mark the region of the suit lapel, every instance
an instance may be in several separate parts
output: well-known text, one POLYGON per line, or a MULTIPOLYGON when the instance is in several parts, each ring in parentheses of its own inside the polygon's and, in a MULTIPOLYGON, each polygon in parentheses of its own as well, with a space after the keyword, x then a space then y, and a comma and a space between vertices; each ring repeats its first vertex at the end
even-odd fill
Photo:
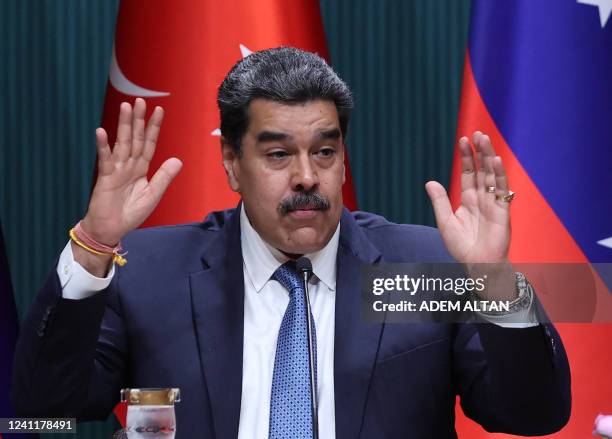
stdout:
POLYGON ((381 255, 363 233, 346 209, 341 220, 340 239, 337 261, 337 292, 335 310, 335 329, 334 362, 336 438, 357 438, 361 429, 372 371, 375 363, 383 325, 379 323, 365 323, 362 313, 361 278, 360 268, 362 264, 370 264, 379 260, 381 255))
POLYGON ((217 439, 236 438, 238 434, 241 401, 242 379, 244 311, 244 288, 239 219, 239 209, 236 209, 223 228, 205 250, 202 258, 205 270, 190 275, 190 289, 201 364, 206 383, 213 417, 215 435, 217 439))
MULTIPOLYGON (((244 320, 244 281, 240 234, 239 209, 236 209, 223 228, 204 251, 202 258, 205 269, 189 277, 194 319, 201 363, 210 401, 216 438, 221 439, 238 437, 242 384, 243 342, 244 320)), ((368 390, 383 327, 381 323, 365 323, 362 316, 361 281, 360 266, 378 261, 381 255, 363 233, 349 212, 345 210, 342 215, 340 237, 337 260, 337 281, 335 315, 334 361, 336 438, 356 438, 359 434, 364 413, 368 390)))

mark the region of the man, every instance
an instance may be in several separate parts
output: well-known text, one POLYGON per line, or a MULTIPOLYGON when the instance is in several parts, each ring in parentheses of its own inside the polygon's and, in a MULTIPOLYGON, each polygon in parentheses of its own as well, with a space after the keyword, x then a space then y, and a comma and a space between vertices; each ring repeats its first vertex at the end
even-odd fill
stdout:
POLYGON ((103 129, 97 129, 98 177, 87 214, 75 231, 29 313, 16 352, 13 402, 21 414, 36 416, 74 416, 80 419, 104 419, 117 403, 121 387, 181 387, 183 400, 177 407, 177 437, 253 438, 312 437, 307 376, 303 370, 306 341, 300 326, 306 319, 291 266, 285 262, 306 254, 314 264, 310 288, 316 343, 316 370, 320 438, 454 438, 454 397, 459 394, 466 413, 489 430, 536 436, 559 430, 568 420, 570 403, 569 370, 561 342, 552 325, 535 323, 531 303, 519 299, 514 275, 507 264, 510 195, 503 168, 486 135, 474 133, 477 163, 467 138, 459 140, 464 171, 462 205, 454 214, 443 187, 434 181, 427 184, 440 230, 394 224, 368 213, 350 214, 342 205, 344 141, 353 100, 346 85, 320 57, 289 47, 256 52, 236 64, 219 88, 223 162, 231 188, 241 194, 242 202, 236 209, 212 214, 202 223, 133 231, 145 220, 183 164, 170 157, 148 182, 146 176, 162 120, 162 109, 156 108, 145 128, 145 101, 121 105, 116 144, 111 152, 103 129), (470 267, 479 262, 499 263, 495 290, 486 292, 488 298, 513 300, 532 321, 520 328, 504 327, 503 315, 493 324, 403 324, 366 323, 361 316, 360 266, 380 262, 449 262, 454 259, 470 267), (120 241, 129 253, 126 266, 114 268, 120 241))

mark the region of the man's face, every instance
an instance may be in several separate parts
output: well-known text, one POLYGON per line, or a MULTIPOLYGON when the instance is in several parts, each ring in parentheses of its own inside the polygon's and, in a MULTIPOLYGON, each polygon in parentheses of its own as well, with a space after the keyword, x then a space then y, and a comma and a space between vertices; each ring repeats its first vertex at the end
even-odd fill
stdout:
POLYGON ((332 101, 316 100, 301 104, 289 105, 263 99, 254 99, 249 106, 249 125, 241 143, 242 156, 236 156, 229 145, 223 144, 224 163, 232 189, 240 193, 250 222, 263 239, 286 254, 299 255, 319 250, 325 246, 335 231, 342 213, 342 186, 344 182, 343 143, 336 107, 332 101))

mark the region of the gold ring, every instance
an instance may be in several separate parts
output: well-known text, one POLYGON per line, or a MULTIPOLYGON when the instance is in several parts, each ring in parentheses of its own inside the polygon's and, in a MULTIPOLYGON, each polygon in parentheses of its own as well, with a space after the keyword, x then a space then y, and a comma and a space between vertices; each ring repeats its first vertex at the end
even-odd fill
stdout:
POLYGON ((506 195, 496 195, 496 197, 495 197, 497 201, 501 201, 509 203, 513 200, 515 196, 515 192, 509 191, 510 192, 506 195))
POLYGON ((495 193, 496 191, 496 187, 494 186, 489 186, 486 188, 486 192, 489 193, 495 193))

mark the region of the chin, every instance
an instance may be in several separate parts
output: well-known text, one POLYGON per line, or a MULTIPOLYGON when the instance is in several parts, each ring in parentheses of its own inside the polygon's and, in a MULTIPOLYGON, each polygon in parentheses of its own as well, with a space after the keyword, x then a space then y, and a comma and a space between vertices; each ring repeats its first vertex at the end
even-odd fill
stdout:
POLYGON ((305 227, 297 230, 290 234, 285 244, 284 248, 279 249, 288 254, 300 255, 315 252, 324 248, 328 241, 323 234, 318 233, 316 229, 309 227, 305 227))

